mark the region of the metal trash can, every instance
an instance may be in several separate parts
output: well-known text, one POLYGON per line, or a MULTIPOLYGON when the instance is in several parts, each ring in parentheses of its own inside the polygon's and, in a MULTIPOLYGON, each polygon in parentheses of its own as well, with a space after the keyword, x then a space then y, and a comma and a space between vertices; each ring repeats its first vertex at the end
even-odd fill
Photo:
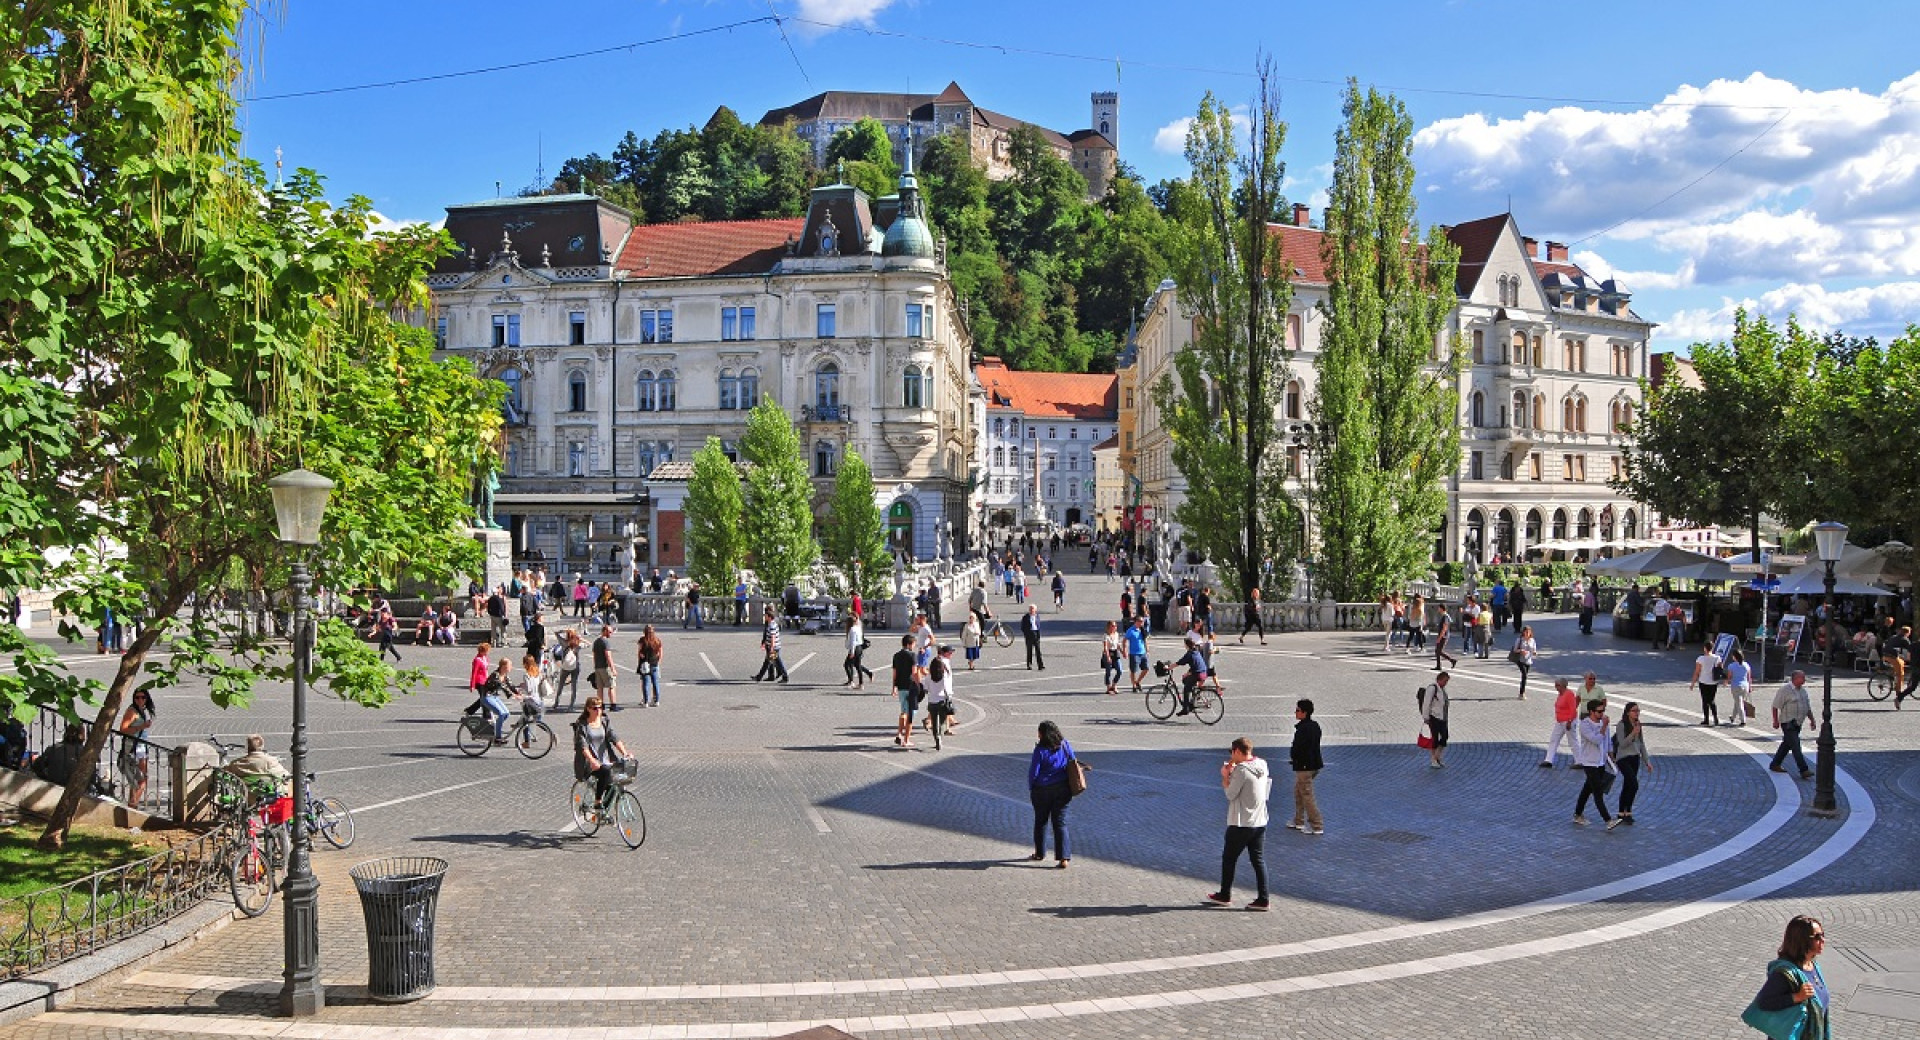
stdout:
POLYGON ((431 857, 392 857, 362 862, 349 870, 360 897, 367 935, 369 958, 368 994, 377 1002, 396 1003, 420 999, 434 990, 433 951, 435 911, 447 861, 431 857))

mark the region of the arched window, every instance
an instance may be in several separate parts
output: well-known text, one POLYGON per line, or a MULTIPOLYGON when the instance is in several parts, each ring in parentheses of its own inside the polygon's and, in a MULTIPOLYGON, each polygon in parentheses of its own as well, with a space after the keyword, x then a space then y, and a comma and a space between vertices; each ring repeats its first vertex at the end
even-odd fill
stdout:
POLYGON ((1477 428, 1484 426, 1484 395, 1477 389, 1472 395, 1470 401, 1470 425, 1477 428))
POLYGON ((759 396, 757 368, 746 367, 741 370, 739 380, 740 402, 738 408, 743 409, 750 409, 758 403, 759 396))
POLYGON ((636 377, 636 408, 641 411, 655 411, 657 402, 655 374, 649 369, 642 369, 636 377))
POLYGON ((1537 430, 1547 430, 1546 420, 1551 416, 1546 409, 1546 400, 1543 394, 1535 394, 1533 400, 1532 412, 1533 428, 1537 430))
POLYGON ((1593 514, 1589 508, 1582 508, 1577 515, 1576 520, 1575 534, 1576 538, 1584 540, 1592 537, 1593 514))
POLYGON ((1527 413, 1527 397, 1523 391, 1516 391, 1513 395, 1512 406, 1513 423, 1514 428, 1523 429, 1528 428, 1527 413))
POLYGON ((656 397, 659 411, 675 411, 677 406, 677 382, 675 373, 671 370, 663 370, 658 377, 656 387, 656 397))
POLYGON ((637 456, 637 469, 640 476, 644 477, 650 474, 656 466, 658 462, 654 441, 641 441, 636 444, 637 456))
POLYGON ((830 361, 822 364, 816 371, 815 380, 815 406, 821 417, 829 420, 837 418, 840 399, 840 374, 836 365, 830 361))
POLYGON ((903 403, 906 408, 919 408, 924 407, 924 400, 921 370, 918 366, 909 364, 905 369, 903 380, 903 403))
POLYGON ((1286 385, 1284 399, 1285 417, 1292 420, 1298 420, 1302 418, 1303 405, 1302 396, 1302 384, 1298 379, 1289 381, 1286 385))
POLYGON ((836 447, 830 442, 823 440, 816 443, 814 456, 815 460, 814 476, 825 478, 834 476, 837 468, 836 447))
POLYGON ((1008 464, 1013 467, 1017 468, 1020 464, 1021 447, 1016 443, 1008 446, 1008 464))
POLYGON ((1628 510, 1624 515, 1622 527, 1622 537, 1626 539, 1633 539, 1637 537, 1637 518, 1634 510, 1628 510))
POLYGON ((1568 515, 1564 509, 1557 509, 1553 512, 1551 535, 1553 540, 1566 540, 1568 536, 1568 515))
POLYGON ((737 410, 740 406, 739 379, 731 368, 721 368, 718 375, 719 405, 720 410, 737 410))
POLYGON ((1526 364, 1528 358, 1526 337, 1524 332, 1517 332, 1513 334, 1512 349, 1512 360, 1514 364, 1521 365, 1526 364))
POLYGON ((1583 396, 1576 399, 1575 404, 1575 431, 1584 433, 1588 431, 1587 412, 1587 399, 1583 396))
POLYGON ((509 368, 500 373, 498 378, 507 387, 502 406, 505 419, 509 425, 520 425, 526 422, 526 412, 523 374, 517 369, 509 368))
POLYGON ((588 406, 587 387, 587 378, 585 372, 579 369, 569 371, 568 380, 569 402, 569 412, 585 412, 588 406))

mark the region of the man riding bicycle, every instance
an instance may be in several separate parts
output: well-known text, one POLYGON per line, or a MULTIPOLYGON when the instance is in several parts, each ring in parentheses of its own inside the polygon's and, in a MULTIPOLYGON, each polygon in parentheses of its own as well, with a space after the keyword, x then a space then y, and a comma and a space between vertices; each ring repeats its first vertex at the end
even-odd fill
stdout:
POLYGON ((1184 638, 1186 651, 1176 663, 1185 665, 1188 670, 1181 680, 1181 706, 1177 714, 1182 715, 1192 714, 1195 690, 1212 674, 1208 652, 1210 644, 1204 629, 1205 621, 1199 618, 1194 618, 1184 638))

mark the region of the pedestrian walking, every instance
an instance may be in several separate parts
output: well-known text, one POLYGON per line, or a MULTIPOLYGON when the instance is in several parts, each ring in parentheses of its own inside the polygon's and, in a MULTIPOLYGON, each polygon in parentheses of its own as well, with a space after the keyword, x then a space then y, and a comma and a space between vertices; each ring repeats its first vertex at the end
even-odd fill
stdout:
POLYGON ((1493 643, 1491 622, 1493 613, 1490 608, 1477 605, 1474 626, 1474 641, 1477 647, 1477 654, 1480 659, 1489 659, 1493 643))
POLYGON ((1449 636, 1453 630, 1453 621, 1446 608, 1442 604, 1436 628, 1434 643, 1434 672, 1442 669, 1441 660, 1445 658, 1448 667, 1457 666, 1458 659, 1447 653, 1446 648, 1449 636))
POLYGON ((1297 701, 1295 714, 1296 718, 1290 754, 1290 765, 1295 777, 1293 818, 1287 827, 1313 835, 1324 834, 1322 817, 1317 805, 1314 788, 1318 772, 1324 767, 1321 747, 1322 731, 1319 723, 1313 720, 1314 705, 1312 700, 1303 698, 1297 701))
POLYGON ((659 706, 659 672, 663 657, 663 645, 652 624, 646 624, 641 637, 637 642, 637 672, 639 680, 640 707, 659 706))
POLYGON ((1545 756, 1540 764, 1541 768, 1554 768, 1556 755, 1563 740, 1567 742, 1570 754, 1578 750, 1573 731, 1578 719, 1580 698, 1564 677, 1554 679, 1556 692, 1553 708, 1554 721, 1550 733, 1545 756))
POLYGON ((585 582, 582 573, 576 572, 571 594, 575 618, 585 618, 588 611, 588 605, 591 595, 590 586, 585 582))
POLYGON ((476 652, 470 663, 468 689, 477 698, 491 674, 491 665, 490 654, 493 648, 492 644, 484 642, 476 646, 476 652))
POLYGON ((1266 644, 1263 620, 1261 615, 1262 595, 1258 584, 1250 588, 1248 600, 1244 606, 1242 627, 1239 637, 1239 643, 1244 644, 1246 634, 1251 630, 1258 630, 1261 646, 1266 644))
POLYGON ((1650 778, 1654 769, 1646 748, 1639 703, 1629 701, 1623 709, 1622 716, 1614 735, 1614 754, 1622 785, 1617 807, 1617 815, 1622 824, 1631 826, 1634 822, 1633 811, 1640 785, 1639 772, 1643 766, 1650 778))
POLYGON ((579 677, 582 669, 583 640, 578 629, 568 629, 556 648, 559 668, 554 699, 556 709, 558 704, 559 691, 564 688, 568 693, 570 710, 576 703, 579 677))
POLYGON ((1771 772, 1784 772, 1783 763, 1789 752, 1795 760, 1801 780, 1812 779, 1814 775, 1809 768, 1801 747, 1801 734, 1803 722, 1817 733, 1819 723, 1813 716, 1810 697, 1805 687, 1805 672, 1797 669, 1791 677, 1777 692, 1772 704, 1773 728, 1781 733, 1780 743, 1770 763, 1771 772))
POLYGON ((1737 727, 1744 727, 1747 721, 1754 713, 1751 691, 1753 669, 1744 659, 1743 653, 1737 648, 1731 652, 1726 667, 1727 681, 1732 697, 1732 720, 1727 724, 1737 727))
POLYGON ((761 642, 762 660, 760 669, 754 677, 754 681, 763 681, 778 676, 779 683, 788 683, 789 675, 780 655, 780 629, 775 607, 770 604, 765 608, 761 642))
POLYGON ((924 694, 920 679, 922 674, 914 647, 915 637, 910 633, 902 636, 901 647, 893 657, 891 686, 896 695, 899 710, 895 746, 912 747, 911 734, 914 715, 924 694))
MULTIPOLYGON (((749 589, 745 577, 741 575, 736 584, 733 594, 733 626, 738 627, 743 624, 748 605, 749 589)), ((856 617, 859 611, 855 611, 856 617)))
POLYGON ((1824 951, 1826 934, 1819 919, 1802 914, 1789 920, 1775 960, 1768 964, 1766 981, 1741 1017, 1742 1022, 1776 1040, 1831 1040, 1830 991, 1816 958, 1824 951))
POLYGON ((1103 634, 1100 659, 1106 695, 1117 695, 1117 684, 1122 673, 1121 658, 1123 651, 1123 642, 1115 622, 1108 620, 1103 634))
POLYGON ((1448 742, 1449 696, 1447 690, 1451 674, 1442 670, 1436 677, 1433 683, 1420 689, 1417 700, 1422 720, 1428 732, 1428 748, 1430 756, 1430 768, 1443 768, 1444 751, 1448 742))
POLYGON ((497 645, 504 645, 506 639, 507 609, 505 587, 496 587, 485 599, 485 610, 490 623, 490 641, 497 645))
POLYGON ((850 613, 845 623, 845 657, 843 665, 846 676, 845 686, 862 690, 866 679, 872 676, 872 671, 864 666, 863 655, 868 644, 864 634, 864 625, 860 617, 850 613))
POLYGON ((1026 668, 1033 671, 1037 663, 1039 670, 1045 671, 1044 659, 1041 648, 1041 636, 1036 605, 1028 604, 1027 612, 1022 618, 1020 625, 1026 649, 1026 668))
POLYGON ((1053 597, 1053 602, 1057 612, 1063 611, 1067 586, 1062 572, 1057 569, 1053 573, 1051 581, 1051 589, 1053 597))
POLYGON ((1526 626, 1520 630, 1514 646, 1509 655, 1509 659, 1517 666, 1520 672, 1521 680, 1518 699, 1525 699, 1528 680, 1534 665, 1538 649, 1532 627, 1526 626))
POLYGON ((980 615, 970 611, 967 620, 962 627, 961 642, 967 663, 967 670, 972 671, 976 669, 984 641, 984 635, 980 615))
POLYGON ((544 653, 547 637, 546 628, 544 624, 544 613, 536 613, 531 624, 526 628, 525 652, 537 655, 544 653))
POLYGON ((701 612, 701 591, 698 582, 690 581, 684 597, 685 607, 685 613, 683 619, 683 631, 691 623, 696 629, 704 630, 704 622, 701 612))
POLYGON ((398 625, 391 609, 383 606, 376 615, 375 628, 379 643, 379 658, 384 661, 386 653, 392 653, 395 663, 402 661, 394 642, 398 625))
POLYGON ((1249 739, 1241 736, 1231 743, 1228 760, 1221 766, 1221 781, 1228 803, 1228 820, 1222 857, 1220 888, 1206 897, 1209 902, 1231 906, 1231 891, 1238 861, 1243 852, 1247 855, 1255 877, 1256 898, 1246 906, 1248 910, 1263 911, 1269 908, 1267 882, 1263 850, 1271 782, 1266 763, 1257 756, 1249 739))
POLYGON ((617 677, 612 646, 612 640, 615 630, 613 625, 607 624, 602 627, 600 636, 595 640, 591 648, 592 666, 590 681, 593 688, 600 696, 605 709, 610 713, 621 711, 617 701, 616 684, 617 677))
POLYGON ((1495 632, 1502 631, 1510 613, 1510 591, 1503 578, 1497 578, 1490 592, 1489 601, 1493 616, 1493 628, 1495 632))
POLYGON ((955 649, 951 644, 944 644, 939 647, 936 655, 929 667, 927 677, 927 695, 925 705, 927 726, 934 739, 935 749, 940 751, 942 735, 952 735, 954 727, 952 720, 955 714, 952 659, 955 649))
POLYGON ((1424 649, 1426 645, 1427 604, 1424 595, 1417 594, 1413 597, 1407 618, 1408 632, 1407 654, 1412 655, 1424 649))
POLYGON ((1146 620, 1139 617, 1130 618, 1123 632, 1123 642, 1127 658, 1128 668, 1133 692, 1142 693, 1142 681, 1149 669, 1147 645, 1146 620))
POLYGON ((1039 723, 1037 741, 1030 758, 1028 782, 1031 803, 1034 809, 1032 862, 1044 860, 1046 855, 1046 833, 1050 825, 1058 869, 1066 869, 1070 862, 1070 840, 1067 811, 1072 795, 1067 772, 1077 766, 1074 751, 1054 722, 1049 720, 1039 723))
POLYGON ((1524 624, 1524 618, 1529 602, 1526 592, 1522 584, 1518 580, 1508 593, 1508 602, 1514 627, 1519 630, 1524 624))
POLYGON ((1702 712, 1701 726, 1719 725, 1719 716, 1716 700, 1718 685, 1726 679, 1727 675, 1722 659, 1714 653, 1711 644, 1703 646, 1701 655, 1694 661, 1690 683, 1698 688, 1702 712))
POLYGON ((1573 821, 1578 827, 1587 825, 1584 811, 1589 798, 1610 832, 1620 822, 1610 814, 1605 802, 1605 795, 1610 788, 1617 768, 1613 763, 1610 721, 1607 717, 1605 701, 1593 700, 1586 703, 1586 714, 1575 727, 1575 762, 1585 773, 1585 781, 1576 801, 1573 821))
POLYGON ((1582 634, 1589 635, 1593 634, 1593 622, 1597 612, 1598 596, 1597 579, 1590 579, 1581 593, 1579 616, 1579 627, 1582 634))

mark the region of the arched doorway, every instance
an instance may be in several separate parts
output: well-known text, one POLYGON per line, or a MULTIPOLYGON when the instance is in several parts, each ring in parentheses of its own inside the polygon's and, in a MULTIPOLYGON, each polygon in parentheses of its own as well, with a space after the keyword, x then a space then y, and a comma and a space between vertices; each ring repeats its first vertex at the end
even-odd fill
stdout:
POLYGON ((1535 546, 1543 540, 1543 527, 1544 519, 1538 508, 1527 511, 1525 522, 1525 538, 1528 546, 1535 546))
POLYGON ((1495 548, 1503 560, 1510 560, 1514 557, 1516 549, 1515 534, 1516 536, 1515 515, 1511 509, 1501 509, 1496 521, 1495 548))
POLYGON ((914 516, 912 503, 905 499, 898 499, 889 508, 887 514, 887 535, 889 548, 897 552, 913 553, 914 516))
POLYGON ((1082 521, 1082 511, 1078 508, 1066 508, 1064 515, 1065 523, 1069 526, 1080 524, 1082 521))
POLYGON ((1552 521, 1551 539, 1563 541, 1568 539, 1568 514, 1564 508, 1554 510, 1552 521))
POLYGON ((1478 561, 1484 561, 1483 549, 1486 544, 1486 523, 1485 516, 1480 509, 1475 508, 1467 515, 1463 546, 1463 557, 1469 557, 1478 561))
POLYGON ((1625 512, 1622 527, 1622 538, 1629 540, 1635 539, 1638 535, 1637 528, 1637 518, 1634 510, 1629 509, 1625 512))
POLYGON ((1582 540, 1592 539, 1593 533, 1593 514, 1590 508, 1583 508, 1578 511, 1576 522, 1576 538, 1582 540))

